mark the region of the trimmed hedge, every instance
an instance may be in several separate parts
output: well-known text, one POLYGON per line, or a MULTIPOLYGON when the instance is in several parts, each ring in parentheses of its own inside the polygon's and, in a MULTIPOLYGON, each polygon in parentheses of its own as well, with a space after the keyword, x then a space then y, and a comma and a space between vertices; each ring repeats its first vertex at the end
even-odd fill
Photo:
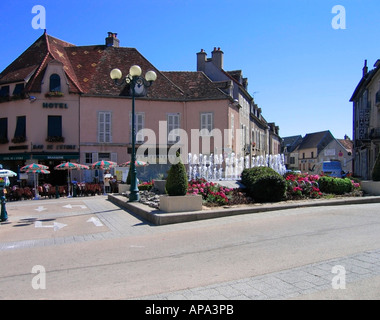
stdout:
POLYGON ((285 195, 286 189, 286 182, 284 178, 278 173, 270 167, 255 167, 248 169, 244 169, 241 176, 242 178, 242 182, 245 186, 247 195, 254 199, 257 202, 277 202, 283 200, 285 195))
POLYGON ((188 180, 185 166, 184 165, 181 161, 179 155, 179 153, 177 153, 178 163, 172 165, 169 170, 167 178, 165 187, 166 193, 170 196, 183 196, 187 194, 188 186, 188 180))
POLYGON ((322 176, 318 181, 320 191, 324 193, 341 195, 347 193, 351 192, 353 190, 353 186, 351 180, 348 178, 339 178, 324 176, 322 176))

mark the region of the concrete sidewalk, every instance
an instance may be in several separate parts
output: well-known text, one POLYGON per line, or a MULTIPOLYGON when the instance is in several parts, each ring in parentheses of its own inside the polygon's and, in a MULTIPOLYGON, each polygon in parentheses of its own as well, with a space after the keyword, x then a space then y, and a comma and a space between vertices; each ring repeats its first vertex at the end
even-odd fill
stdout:
POLYGON ((202 287, 191 288, 177 291, 142 297, 139 299, 148 300, 278 300, 295 299, 310 300, 328 299, 337 300, 342 299, 346 300, 353 299, 380 299, 380 290, 376 289, 377 295, 373 297, 373 291, 369 290, 364 290, 361 288, 370 286, 380 288, 380 250, 373 250, 341 258, 332 259, 295 268, 258 276, 241 279, 233 281, 228 281, 202 287), (335 266, 343 267, 346 273, 344 285, 336 286, 333 278, 338 274, 331 272, 335 266))

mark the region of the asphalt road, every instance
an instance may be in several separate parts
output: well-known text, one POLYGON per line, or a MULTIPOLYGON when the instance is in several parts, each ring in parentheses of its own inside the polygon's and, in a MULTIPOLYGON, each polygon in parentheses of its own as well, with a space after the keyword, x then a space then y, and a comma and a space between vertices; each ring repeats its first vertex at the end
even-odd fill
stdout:
POLYGON ((0 299, 194 299, 380 299, 380 204, 365 204, 341 206, 305 208, 250 214, 157 227, 139 219, 111 203, 103 196, 84 198, 68 198, 7 203, 9 221, 0 225, 0 299), (334 288, 333 283, 344 284, 344 288, 334 288), (337 265, 344 268, 337 272, 332 271, 337 265))

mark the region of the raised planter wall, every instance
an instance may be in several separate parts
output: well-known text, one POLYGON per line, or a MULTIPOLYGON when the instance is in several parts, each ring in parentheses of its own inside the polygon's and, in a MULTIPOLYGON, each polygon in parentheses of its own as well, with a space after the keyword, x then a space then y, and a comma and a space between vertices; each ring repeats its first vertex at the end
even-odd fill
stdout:
POLYGON ((130 190, 130 185, 128 184, 119 184, 118 186, 118 190, 119 194, 121 194, 125 193, 130 190))
POLYGON ((361 181, 361 187, 364 192, 370 195, 379 196, 380 194, 380 181, 375 181, 369 180, 367 181, 361 181))
POLYGON ((166 212, 170 213, 175 212, 183 212, 198 211, 202 210, 202 195, 198 195, 172 196, 164 195, 160 197, 160 210, 166 212))

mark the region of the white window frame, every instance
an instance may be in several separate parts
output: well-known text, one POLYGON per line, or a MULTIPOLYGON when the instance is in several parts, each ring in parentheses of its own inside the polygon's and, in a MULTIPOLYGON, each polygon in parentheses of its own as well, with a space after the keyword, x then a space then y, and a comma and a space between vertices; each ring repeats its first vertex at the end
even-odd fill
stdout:
POLYGON ((212 112, 203 112, 201 113, 200 114, 200 128, 201 136, 211 136, 211 133, 214 127, 214 113, 212 112), (205 130, 202 129, 207 129, 207 133, 203 131, 205 130))
POLYGON ((108 111, 99 111, 98 114, 98 142, 101 143, 111 143, 112 141, 112 112, 108 111))
MULTIPOLYGON (((145 128, 145 112, 137 112, 139 113, 135 113, 135 121, 136 139, 136 143, 143 143, 145 138, 143 134, 139 133, 139 131, 145 128)), ((130 113, 130 123, 129 121, 130 127, 130 140, 132 143, 132 113, 130 113)))
POLYGON ((179 141, 180 117, 180 113, 168 113, 167 116, 167 127, 168 139, 168 143, 175 143, 179 141))
POLYGON ((231 136, 233 140, 234 138, 235 134, 234 130, 235 132, 235 122, 234 124, 235 119, 234 114, 231 114, 231 136))

